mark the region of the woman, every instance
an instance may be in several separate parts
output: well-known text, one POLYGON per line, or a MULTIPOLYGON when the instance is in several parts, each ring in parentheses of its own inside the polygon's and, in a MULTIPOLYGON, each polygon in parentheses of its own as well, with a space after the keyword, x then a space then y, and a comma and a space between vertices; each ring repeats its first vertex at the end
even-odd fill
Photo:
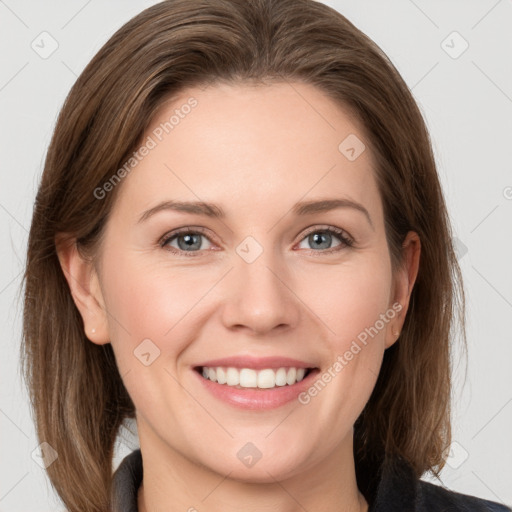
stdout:
POLYGON ((418 480, 425 471, 440 473, 450 442, 450 331, 457 313, 463 322, 463 294, 445 206, 425 123, 404 81, 381 50, 337 11, 312 1, 177 0, 160 2, 128 22, 100 50, 75 83, 59 116, 37 196, 28 247, 24 323, 25 364, 39 435, 59 455, 46 471, 69 511, 246 510, 509 510, 504 505, 457 493, 418 480), (140 445, 112 475, 113 447, 121 424, 125 418, 136 418, 140 445))

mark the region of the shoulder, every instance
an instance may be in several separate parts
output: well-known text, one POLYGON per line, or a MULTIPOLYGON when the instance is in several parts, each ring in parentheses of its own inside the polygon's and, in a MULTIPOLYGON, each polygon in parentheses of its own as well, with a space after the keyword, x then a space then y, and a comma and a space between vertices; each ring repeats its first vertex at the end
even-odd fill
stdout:
POLYGON ((502 504, 473 496, 456 492, 432 483, 420 480, 418 484, 417 500, 418 510, 424 511, 477 512, 512 512, 512 509, 502 504))
POLYGON ((411 464, 406 460, 398 456, 391 456, 387 455, 384 459, 378 472, 378 476, 367 489, 368 501, 370 503, 369 512, 393 512, 397 511, 416 512, 512 512, 511 508, 503 504, 454 491, 440 485, 425 481, 418 478, 411 464))

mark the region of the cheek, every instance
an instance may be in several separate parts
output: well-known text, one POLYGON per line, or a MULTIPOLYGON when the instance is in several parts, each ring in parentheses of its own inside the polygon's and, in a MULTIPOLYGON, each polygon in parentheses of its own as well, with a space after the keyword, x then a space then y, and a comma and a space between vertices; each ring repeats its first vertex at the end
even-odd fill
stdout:
MULTIPOLYGON (((188 268, 171 268, 163 262, 149 265, 137 253, 132 257, 115 257, 114 251, 104 265, 105 298, 111 341, 120 367, 130 368, 138 351, 147 346, 150 352, 163 356, 168 360, 175 360, 187 345, 185 339, 189 338, 198 325, 195 316, 202 307, 202 299, 219 278, 211 272, 195 272, 188 268)), ((157 362, 162 363, 163 357, 157 362)))
POLYGON ((195 282, 190 273, 186 274, 179 271, 171 271, 163 266, 149 266, 141 262, 142 258, 112 257, 109 262, 105 262, 105 285, 109 330, 118 368, 128 392, 139 411, 148 412, 159 410, 163 403, 168 401, 171 407, 178 407, 179 403, 173 402, 177 397, 168 391, 173 388, 174 382, 171 375, 176 375, 176 365, 181 353, 186 349, 189 337, 196 324, 193 320, 195 310, 194 306, 209 288, 205 283, 195 282))
POLYGON ((339 266, 322 269, 314 273, 310 272, 307 281, 303 282, 304 286, 302 293, 305 297, 305 301, 314 313, 321 319, 323 324, 332 336, 332 343, 340 350, 344 349, 347 342, 355 338, 378 321, 381 314, 385 314, 390 307, 391 287, 392 283, 389 262, 385 257, 370 254, 366 257, 339 266))
POLYGON ((374 387, 380 368, 384 351, 385 332, 396 313, 390 304, 392 278, 388 259, 376 255, 352 265, 341 266, 323 278, 318 272, 315 276, 316 292, 309 295, 311 301, 307 304, 317 313, 326 329, 325 333, 328 349, 328 363, 319 376, 314 387, 309 390, 303 398, 302 403, 306 404, 311 403, 316 417, 343 429, 348 418, 333 412, 343 410, 350 416, 350 421, 354 422, 366 403, 374 387), (321 395, 318 401, 315 397, 321 395))

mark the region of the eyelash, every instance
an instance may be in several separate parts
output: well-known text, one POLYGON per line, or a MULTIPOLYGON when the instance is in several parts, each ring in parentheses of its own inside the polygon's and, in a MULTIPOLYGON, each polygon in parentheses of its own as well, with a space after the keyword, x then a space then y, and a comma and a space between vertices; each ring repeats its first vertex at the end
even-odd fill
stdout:
MULTIPOLYGON (((330 226, 331 227, 321 228, 317 227, 305 233, 300 242, 310 235, 316 233, 326 233, 335 235, 341 242, 341 244, 333 248, 317 251, 310 249, 309 251, 314 254, 318 254, 322 255, 335 253, 345 248, 354 246, 354 240, 343 230, 330 226)), ((199 235, 203 235, 211 241, 202 228, 196 228, 192 229, 188 227, 176 230, 165 235, 158 242, 159 246, 170 252, 188 257, 196 257, 201 255, 202 250, 196 251, 184 251, 173 247, 166 249, 167 243, 180 235, 186 234, 199 235)))

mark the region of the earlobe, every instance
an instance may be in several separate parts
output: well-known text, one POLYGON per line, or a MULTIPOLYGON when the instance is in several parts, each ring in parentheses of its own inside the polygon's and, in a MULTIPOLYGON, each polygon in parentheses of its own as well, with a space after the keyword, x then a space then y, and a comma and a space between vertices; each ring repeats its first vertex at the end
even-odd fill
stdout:
POLYGON ((78 250, 75 239, 66 238, 62 235, 55 238, 57 253, 62 270, 67 281, 72 298, 82 317, 86 336, 94 343, 99 344, 109 343, 109 339, 107 317, 97 272, 92 261, 83 257, 78 250))
POLYGON ((395 290, 393 303, 393 308, 397 312, 394 321, 390 326, 387 333, 385 345, 387 348, 397 341, 403 326, 408 308, 411 294, 418 274, 421 249, 421 243, 417 232, 409 231, 402 245, 403 264, 397 272, 395 279, 395 290))

